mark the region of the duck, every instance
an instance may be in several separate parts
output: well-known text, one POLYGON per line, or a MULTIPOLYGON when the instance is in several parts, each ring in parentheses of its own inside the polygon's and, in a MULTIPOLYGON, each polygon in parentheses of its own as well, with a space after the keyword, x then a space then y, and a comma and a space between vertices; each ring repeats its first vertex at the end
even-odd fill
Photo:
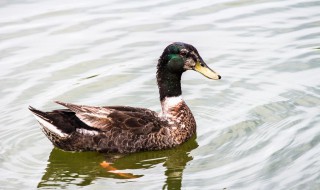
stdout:
POLYGON ((54 146, 65 151, 94 151, 106 153, 132 153, 144 151, 153 151, 173 148, 187 141, 196 134, 196 121, 190 109, 182 98, 181 81, 182 74, 186 71, 193 70, 200 73, 206 77, 213 80, 217 80, 222 79, 220 75, 209 67, 203 60, 195 47, 189 44, 181 42, 174 42, 166 47, 158 60, 156 76, 160 97, 161 109, 160 113, 144 108, 125 106, 93 106, 81 105, 59 101, 54 102, 66 108, 45 112, 32 107, 28 107, 40 125, 41 129, 54 146))

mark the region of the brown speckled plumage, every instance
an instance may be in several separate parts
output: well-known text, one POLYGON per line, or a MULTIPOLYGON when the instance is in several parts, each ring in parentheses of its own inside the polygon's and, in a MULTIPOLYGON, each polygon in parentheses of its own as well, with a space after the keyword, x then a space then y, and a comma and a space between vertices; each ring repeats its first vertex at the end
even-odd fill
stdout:
POLYGON ((67 108, 48 112, 43 112, 29 106, 29 108, 36 117, 42 127, 43 131, 49 139, 56 147, 69 151, 89 151, 110 152, 131 153, 141 151, 166 149, 174 147, 186 141, 194 135, 196 131, 196 123, 191 111, 181 97, 181 92, 180 81, 182 73, 186 70, 183 63, 188 63, 188 67, 192 67, 192 59, 188 59, 187 55, 178 55, 181 50, 185 51, 187 50, 197 54, 195 62, 203 61, 200 56, 193 46, 181 43, 174 43, 167 47, 159 60, 157 76, 162 110, 160 114, 145 108, 137 108, 125 106, 107 106, 103 107, 78 105, 57 101, 55 102, 67 108), (170 63, 173 57, 176 59, 174 63, 170 63), (179 56, 181 63, 179 63, 179 56))

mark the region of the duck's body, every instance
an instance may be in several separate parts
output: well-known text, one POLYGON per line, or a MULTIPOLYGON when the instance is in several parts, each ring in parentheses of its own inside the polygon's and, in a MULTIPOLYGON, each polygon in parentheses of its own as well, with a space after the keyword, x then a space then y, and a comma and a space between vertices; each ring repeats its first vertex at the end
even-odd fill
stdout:
POLYGON ((166 48, 159 60, 158 64, 157 79, 159 88, 162 110, 159 114, 148 109, 123 106, 111 106, 99 107, 70 104, 57 101, 57 103, 68 108, 68 109, 55 110, 51 112, 42 112, 31 107, 29 108, 36 117, 42 127, 42 130, 55 146, 61 149, 69 151, 92 151, 109 152, 130 153, 151 150, 160 150, 174 147, 186 141, 196 133, 196 123, 191 111, 181 97, 181 76, 184 71, 192 69, 196 70, 209 78, 218 79, 221 77, 207 67, 194 47, 190 45, 182 43, 173 43, 166 48))
POLYGON ((42 112, 31 108, 31 111, 36 115, 37 119, 41 125, 43 131, 56 147, 69 151, 91 151, 127 153, 150 150, 158 150, 170 148, 180 144, 186 141, 195 133, 196 125, 194 118, 190 110, 185 103, 179 96, 172 98, 167 98, 162 102, 164 112, 159 114, 148 109, 119 106, 100 107, 77 105, 60 102, 56 102, 70 109, 64 110, 56 110, 52 112, 42 112))

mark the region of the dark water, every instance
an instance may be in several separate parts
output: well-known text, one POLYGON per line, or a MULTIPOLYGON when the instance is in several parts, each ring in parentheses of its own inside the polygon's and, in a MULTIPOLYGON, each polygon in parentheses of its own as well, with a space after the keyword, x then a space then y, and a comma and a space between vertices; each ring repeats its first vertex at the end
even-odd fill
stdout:
POLYGON ((0 189, 70 188, 99 189, 284 189, 320 189, 320 1, 302 0, 266 1, 251 0, 239 1, 134 1, 52 1, 0 1, 0 126, 0 189), (211 81, 196 73, 189 72, 184 74, 182 83, 183 97, 193 112, 198 126, 196 138, 172 150, 139 153, 130 155, 106 155, 95 153, 76 153, 64 152, 54 148, 39 128, 38 124, 27 109, 28 104, 46 110, 61 108, 51 101, 55 100, 92 105, 126 105, 144 107, 159 111, 160 107, 155 77, 157 60, 165 46, 175 41, 182 41, 195 45, 208 65, 223 75, 221 81, 211 81), (117 171, 108 171, 99 164, 109 160, 117 171))

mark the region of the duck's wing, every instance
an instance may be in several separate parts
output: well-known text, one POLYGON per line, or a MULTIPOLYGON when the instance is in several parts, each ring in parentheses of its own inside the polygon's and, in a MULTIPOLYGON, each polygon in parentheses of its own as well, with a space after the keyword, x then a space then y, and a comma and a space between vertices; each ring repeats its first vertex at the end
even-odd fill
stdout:
POLYGON ((98 129, 102 131, 117 130, 128 130, 135 134, 147 134, 151 132, 159 131, 162 126, 166 125, 166 122, 162 121, 157 115, 157 113, 148 109, 143 108, 139 108, 124 106, 107 106, 103 107, 91 106, 79 105, 67 103, 57 101, 55 102, 66 107, 73 111, 78 118, 87 125, 93 128, 98 129))

